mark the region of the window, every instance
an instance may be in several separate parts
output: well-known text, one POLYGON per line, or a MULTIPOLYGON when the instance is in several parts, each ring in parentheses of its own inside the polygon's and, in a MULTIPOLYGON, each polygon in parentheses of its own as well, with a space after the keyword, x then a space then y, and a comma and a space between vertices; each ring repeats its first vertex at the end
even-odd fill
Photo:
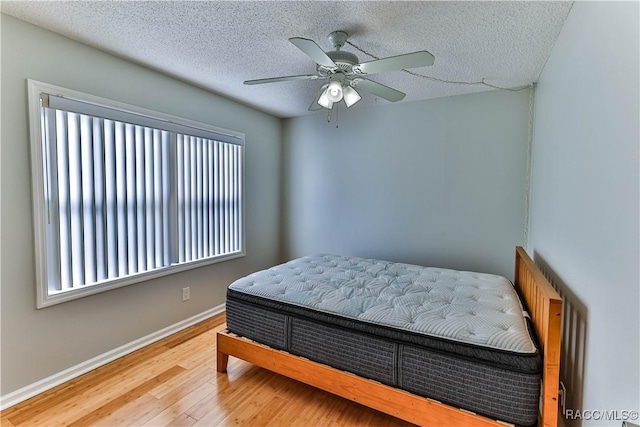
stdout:
POLYGON ((245 135, 29 80, 35 236, 39 308, 156 277, 244 255, 243 152, 245 135))

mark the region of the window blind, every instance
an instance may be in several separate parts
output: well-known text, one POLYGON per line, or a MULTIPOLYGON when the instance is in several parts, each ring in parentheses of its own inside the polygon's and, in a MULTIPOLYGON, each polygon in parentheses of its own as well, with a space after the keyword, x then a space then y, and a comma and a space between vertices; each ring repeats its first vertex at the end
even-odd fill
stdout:
POLYGON ((52 95, 44 96, 40 109, 43 194, 46 217, 45 232, 47 293, 53 295, 124 281, 172 268, 220 259, 244 252, 243 223, 243 139, 236 136, 160 119, 52 95))

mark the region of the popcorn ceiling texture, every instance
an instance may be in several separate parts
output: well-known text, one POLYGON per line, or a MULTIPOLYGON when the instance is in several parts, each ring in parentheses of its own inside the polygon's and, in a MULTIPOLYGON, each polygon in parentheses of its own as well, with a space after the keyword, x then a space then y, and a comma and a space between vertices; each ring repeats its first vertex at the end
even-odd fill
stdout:
MULTIPOLYGON (((323 82, 319 80, 286 82, 255 86, 242 85, 243 80, 315 73, 314 62, 287 40, 291 37, 312 38, 325 51, 333 50, 327 37, 330 32, 340 29, 350 34, 349 41, 378 57, 394 56, 419 50, 428 50, 436 57, 434 66, 412 69, 416 73, 447 80, 478 82, 484 78, 490 84, 505 87, 526 85, 536 82, 573 2, 469 2, 429 1, 419 2, 273 1, 247 2, 219 1, 61 1, 47 2, 3 1, 0 5, 2 12, 94 47, 106 51, 281 117, 292 117, 310 114, 308 107, 323 82)), ((488 86, 451 84, 433 81, 396 71, 372 76, 373 80, 407 93, 403 102, 490 90, 488 86)), ((370 94, 363 94, 363 98, 353 109, 389 103, 370 94)), ((347 44, 343 49, 356 54, 362 63, 372 59, 347 44)))

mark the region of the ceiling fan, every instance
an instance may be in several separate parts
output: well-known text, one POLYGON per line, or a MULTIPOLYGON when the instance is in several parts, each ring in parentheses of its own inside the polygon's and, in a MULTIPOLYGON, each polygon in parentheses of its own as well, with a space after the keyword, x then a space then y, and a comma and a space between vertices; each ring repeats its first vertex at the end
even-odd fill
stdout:
POLYGON ((313 40, 297 37, 288 40, 317 63, 316 74, 299 75, 250 80, 243 83, 249 85, 298 80, 324 80, 329 82, 323 85, 309 108, 312 112, 323 107, 331 110, 334 104, 343 100, 348 108, 362 98, 356 88, 392 102, 400 101, 405 97, 405 93, 365 78, 364 76, 390 71, 427 66, 434 64, 434 56, 426 51, 421 51, 385 58, 360 63, 356 55, 340 50, 347 41, 348 35, 345 31, 333 31, 328 37, 335 50, 325 53, 313 40))

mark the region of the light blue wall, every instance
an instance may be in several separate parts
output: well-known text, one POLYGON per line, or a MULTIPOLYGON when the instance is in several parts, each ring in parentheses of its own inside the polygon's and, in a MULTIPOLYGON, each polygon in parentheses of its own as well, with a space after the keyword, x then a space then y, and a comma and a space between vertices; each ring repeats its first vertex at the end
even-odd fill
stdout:
POLYGON ((224 303, 226 287, 233 279, 277 263, 279 247, 279 200, 281 121, 276 118, 28 24, 1 14, 2 91, 1 176, 1 241, 2 259, 1 282, 1 394, 4 395, 170 325, 224 303), (152 280, 39 310, 35 309, 34 249, 33 239, 27 104, 27 77, 32 79, 246 133, 246 257, 152 280), (191 301, 181 302, 181 287, 191 286, 191 301))
MULTIPOLYGON (((640 118, 639 103, 639 2, 575 2, 539 80, 536 96, 533 157, 531 232, 530 251, 551 276, 565 300, 564 327, 561 376, 568 389, 568 410, 639 410, 639 352, 640 321, 638 306, 640 294, 639 211, 640 178, 639 173, 640 118)), ((620 419, 588 421, 581 424, 620 426, 620 419)))
POLYGON ((496 91, 365 109, 341 110, 338 128, 327 122, 325 113, 286 120, 284 142, 283 234, 284 258, 291 258, 314 252, 331 252, 414 263, 497 273, 512 278, 514 246, 524 244, 525 194, 529 109, 529 89, 519 92, 496 91))

